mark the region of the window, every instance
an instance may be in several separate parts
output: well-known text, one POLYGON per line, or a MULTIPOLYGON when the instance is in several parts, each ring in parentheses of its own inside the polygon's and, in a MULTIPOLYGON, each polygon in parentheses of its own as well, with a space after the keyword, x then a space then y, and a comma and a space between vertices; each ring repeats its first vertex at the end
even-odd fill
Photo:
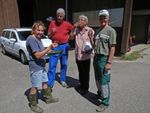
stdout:
POLYGON ((18 39, 16 37, 16 34, 13 32, 12 31, 10 38, 18 39))
POLYGON ((31 31, 22 31, 18 32, 19 39, 23 41, 25 41, 30 34, 31 36, 31 31))
POLYGON ((8 38, 9 38, 10 32, 11 31, 6 31, 5 37, 8 38))
POLYGON ((6 35, 6 31, 3 31, 2 34, 2 36, 5 36, 6 35))

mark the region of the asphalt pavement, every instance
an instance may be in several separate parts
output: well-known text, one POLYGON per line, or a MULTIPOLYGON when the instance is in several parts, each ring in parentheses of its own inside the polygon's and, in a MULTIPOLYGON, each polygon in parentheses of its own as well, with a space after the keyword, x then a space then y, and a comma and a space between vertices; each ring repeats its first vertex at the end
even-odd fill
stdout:
MULTIPOLYGON (((111 78, 110 87, 111 91, 110 106, 107 110, 101 113, 150 113, 150 97, 149 99, 150 91, 150 50, 149 45, 146 45, 147 49, 143 50, 143 57, 135 61, 126 61, 115 59, 112 65, 112 74, 111 78)), ((46 104, 41 100, 38 101, 40 106, 44 109, 44 113, 96 113, 96 110, 95 110, 100 103, 96 94, 97 90, 95 83, 94 76, 93 66, 91 61, 90 82, 90 86, 88 94, 84 96, 80 95, 75 89, 78 83, 78 72, 75 60, 74 54, 74 50, 69 51, 69 56, 68 73, 67 82, 70 87, 66 89, 61 86, 59 82, 59 76, 60 66, 58 65, 57 71, 57 75, 55 85, 53 89, 53 96, 58 97, 60 102, 51 104, 46 104)), ((17 59, 8 55, 4 55, 0 53, 0 109, 0 113, 34 113, 30 109, 28 105, 27 95, 30 87, 30 80, 29 76, 28 65, 24 65, 20 63, 17 59)), ((46 68, 48 70, 48 62, 46 68)))

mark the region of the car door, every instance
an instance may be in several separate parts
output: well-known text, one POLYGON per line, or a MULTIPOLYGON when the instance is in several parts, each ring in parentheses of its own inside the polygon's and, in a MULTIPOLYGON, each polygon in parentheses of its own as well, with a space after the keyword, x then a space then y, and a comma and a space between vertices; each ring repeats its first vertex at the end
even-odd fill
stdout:
POLYGON ((10 48, 10 43, 9 45, 10 41, 9 37, 10 39, 10 33, 12 32, 8 31, 5 31, 5 34, 3 36, 2 42, 6 51, 10 53, 11 49, 10 48))
POLYGON ((10 43, 9 44, 11 51, 12 54, 19 56, 19 47, 17 38, 17 34, 13 31, 12 30, 10 37, 10 43))

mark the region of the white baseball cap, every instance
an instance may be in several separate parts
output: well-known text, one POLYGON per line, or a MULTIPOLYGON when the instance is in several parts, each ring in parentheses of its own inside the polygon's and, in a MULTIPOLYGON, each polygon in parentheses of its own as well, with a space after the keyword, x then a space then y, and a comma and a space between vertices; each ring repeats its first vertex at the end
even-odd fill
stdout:
POLYGON ((104 9, 102 10, 100 10, 98 16, 109 16, 109 14, 108 10, 104 9))

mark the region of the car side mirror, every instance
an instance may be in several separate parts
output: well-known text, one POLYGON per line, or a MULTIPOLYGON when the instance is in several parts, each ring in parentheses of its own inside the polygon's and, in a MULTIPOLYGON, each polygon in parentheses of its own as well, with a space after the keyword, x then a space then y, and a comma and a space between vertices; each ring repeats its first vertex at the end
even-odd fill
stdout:
POLYGON ((14 38, 10 38, 10 41, 15 42, 16 42, 16 39, 14 38))

